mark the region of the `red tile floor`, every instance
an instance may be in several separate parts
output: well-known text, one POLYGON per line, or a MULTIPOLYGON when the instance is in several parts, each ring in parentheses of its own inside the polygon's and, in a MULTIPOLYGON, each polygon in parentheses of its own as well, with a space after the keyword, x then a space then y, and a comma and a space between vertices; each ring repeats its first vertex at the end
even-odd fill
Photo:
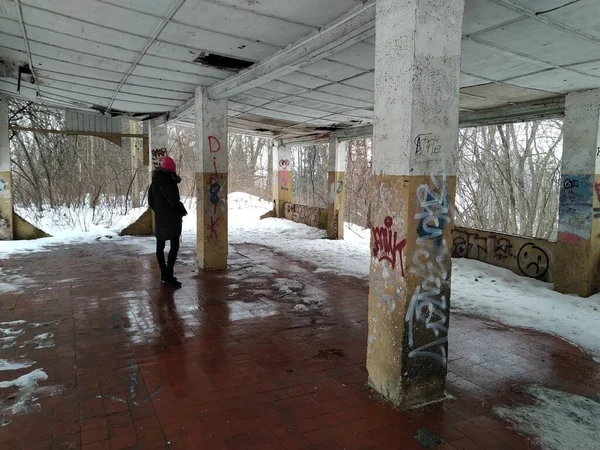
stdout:
POLYGON ((0 389, 0 409, 5 411, 18 403, 22 414, 5 413, 0 419, 0 449, 12 449, 309 449, 424 449, 415 437, 418 429, 424 428, 446 441, 437 449, 535 449, 534 443, 511 430, 511 425, 495 417, 491 410, 494 405, 532 402, 519 390, 522 383, 538 382, 576 394, 593 395, 600 389, 600 366, 570 344, 549 336, 459 315, 451 317, 450 356, 447 390, 455 399, 410 412, 396 411, 366 387, 367 282, 353 278, 313 272, 314 268, 259 247, 240 246, 232 256, 234 267, 227 273, 198 273, 188 253, 177 272, 185 288, 174 291, 158 284, 153 255, 140 255, 136 247, 117 242, 103 241, 93 244, 55 248, 50 252, 11 257, 0 262, 4 274, 16 273, 34 280, 19 293, 1 293, 0 318, 2 322, 24 320, 28 322, 11 325, 14 339, 4 341, 0 359, 28 363, 30 367, 0 372, 1 383, 40 369, 48 378, 0 389), (322 301, 306 313, 291 307, 304 297, 322 301), (273 287, 279 277, 301 283, 291 287, 295 294, 273 287))

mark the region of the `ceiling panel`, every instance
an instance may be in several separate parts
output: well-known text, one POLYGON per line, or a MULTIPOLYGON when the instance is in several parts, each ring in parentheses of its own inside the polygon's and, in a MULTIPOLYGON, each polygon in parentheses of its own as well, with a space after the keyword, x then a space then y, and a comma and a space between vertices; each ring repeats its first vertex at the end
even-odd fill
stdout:
POLYGON ((324 102, 328 102, 332 104, 340 105, 348 107, 359 108, 370 107, 373 103, 373 99, 369 100, 362 100, 354 98, 331 94, 325 92, 315 91, 309 91, 300 95, 300 97, 324 102))
POLYGON ((165 69, 160 69, 141 65, 137 65, 131 74, 149 78, 153 78, 160 82, 163 80, 173 81, 191 84, 197 86, 206 86, 212 84, 216 81, 214 78, 200 75, 174 71, 165 69))
POLYGON ((269 16, 281 18, 296 22, 318 27, 324 26, 353 8, 363 4, 363 0, 304 0, 300 1, 296 0, 219 0, 219 3, 228 5, 242 10, 253 11, 269 16))
POLYGON ((193 50, 213 52, 222 55, 239 58, 250 61, 258 61, 276 52, 281 48, 271 45, 257 42, 247 39, 229 36, 212 31, 202 30, 185 25, 169 22, 159 35, 159 40, 169 43, 181 45, 193 50))
POLYGON ((367 90, 374 91, 374 73, 369 72, 350 79, 344 80, 343 84, 356 87, 367 90))
MULTIPOLYGON (((149 37, 161 22, 160 18, 144 14, 94 0, 44 0, 41 2, 38 0, 20 0, 21 4, 36 8, 40 14, 48 12, 56 13, 87 23, 110 28, 116 30, 126 30, 130 33, 138 36, 149 37)), ((23 15, 28 15, 33 13, 31 9, 27 8, 23 15)))
POLYGON ((0 16, 15 20, 18 20, 18 16, 16 10, 14 2, 11 0, 0 0, 0 16))
POLYGON ((469 40, 463 39, 462 43, 461 70, 472 75, 494 80, 502 80, 541 71, 549 68, 550 66, 533 62, 528 60, 469 40))
POLYGON ((100 25, 94 25, 56 14, 50 11, 43 11, 25 6, 22 6, 24 22, 28 25, 33 25, 42 28, 53 30, 60 30, 61 33, 86 39, 94 42, 98 42, 119 47, 137 51, 141 51, 147 42, 146 38, 134 35, 123 30, 116 30, 104 27, 100 25))
POLYGON ((539 60, 546 61, 558 65, 572 64, 598 58, 600 54, 600 48, 598 44, 546 24, 534 19, 529 19, 479 35, 478 39, 539 60))
POLYGON ((174 100, 187 101, 190 97, 190 93, 185 92, 181 92, 170 90, 166 90, 162 84, 163 83, 158 83, 155 88, 148 87, 136 86, 128 84, 124 84, 121 88, 121 92, 126 93, 135 94, 144 96, 174 100))
POLYGON ((228 76, 227 72, 195 63, 183 62, 151 55, 145 55, 140 59, 139 64, 141 65, 174 71, 201 75, 207 77, 214 78, 215 82, 228 76))
POLYGON ((99 0, 100 2, 114 5, 157 16, 164 17, 178 0, 99 0))
POLYGON ((519 13, 496 3, 492 0, 466 0, 465 5, 462 35, 469 35, 519 19, 525 17, 519 13))
POLYGON ((305 26, 275 18, 240 10, 216 3, 187 0, 174 16, 172 20, 198 28, 235 35, 281 47, 288 45, 318 29, 317 28, 305 26))
POLYGON ((0 30, 4 33, 10 35, 17 36, 21 36, 21 31, 19 23, 17 21, 8 19, 6 18, 0 17, 0 30))
POLYGON ((581 64, 570 66, 567 68, 580 72, 582 72, 587 75, 598 77, 600 77, 600 60, 595 60, 597 61, 593 61, 581 64))
POLYGON ((317 88, 317 92, 323 92, 327 93, 341 96, 362 101, 373 103, 374 99, 374 94, 372 90, 366 90, 359 88, 338 83, 333 83, 318 89, 317 88))
POLYGON ((518 78, 511 80, 509 83, 530 88, 562 93, 566 93, 570 91, 584 90, 587 89, 600 88, 600 78, 597 78, 568 71, 563 69, 554 69, 541 73, 518 78))
MULTIPOLYGON (((599 18, 600 12, 600 6, 597 0, 580 0, 579 2, 564 6, 563 8, 545 14, 544 17, 583 32, 600 40, 600 22, 599 18)), ((544 7, 550 9, 547 5, 544 7)))
MULTIPOLYGON (((192 97, 196 89, 196 85, 192 83, 178 82, 176 81, 160 80, 160 87, 164 89, 190 93, 190 98, 192 97)), ((158 83, 156 79, 146 77, 142 76, 130 75, 127 80, 126 84, 141 86, 146 87, 156 87, 158 83)))
POLYGON ((334 61, 349 65, 366 71, 370 71, 374 69, 375 55, 375 47, 370 44, 361 42, 347 48, 328 57, 328 59, 334 61))
POLYGON ((477 77, 469 74, 461 73, 460 76, 460 81, 459 83, 461 88, 464 87, 471 86, 488 83, 488 81, 482 78, 477 77))
POLYGON ((359 69, 338 63, 327 60, 321 60, 308 66, 303 67, 299 72, 320 77, 327 80, 334 81, 339 81, 356 76, 364 72, 364 70, 359 69))
POLYGON ((526 102, 556 97, 556 93, 525 88, 502 83, 490 83, 488 84, 475 86, 464 88, 460 90, 461 94, 487 98, 501 102, 511 103, 526 102))
POLYGON ((292 105, 299 106, 304 108, 308 108, 313 110, 318 111, 333 113, 339 113, 347 111, 350 108, 347 106, 310 99, 295 96, 293 97, 288 97, 280 102, 285 103, 292 105))
MULTIPOLYGON (((27 25, 27 36, 30 41, 54 46, 65 49, 74 49, 82 53, 86 53, 95 56, 133 63, 138 56, 139 52, 126 49, 119 46, 107 45, 103 43, 91 41, 30 25, 27 25)), ((20 31, 18 35, 20 38, 20 31)))
POLYGON ((331 81, 318 77, 298 72, 293 72, 277 79, 283 82, 310 89, 314 89, 331 83, 331 81))

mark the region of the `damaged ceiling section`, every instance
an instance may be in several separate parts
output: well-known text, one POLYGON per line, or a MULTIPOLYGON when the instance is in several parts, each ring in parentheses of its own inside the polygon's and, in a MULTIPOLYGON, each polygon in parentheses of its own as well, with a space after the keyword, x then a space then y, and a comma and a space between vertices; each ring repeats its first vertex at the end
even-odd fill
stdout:
MULTIPOLYGON (((231 130, 274 136, 285 140, 320 139, 332 132, 358 127, 366 129, 372 124, 374 100, 375 0, 321 0, 248 2, 240 0, 164 0, 155 2, 103 0, 0 0, 0 93, 56 107, 66 107, 109 116, 128 115, 142 120, 167 113, 170 121, 190 125, 195 123, 193 101, 196 86, 207 87, 212 98, 228 99, 231 130)), ((597 26, 597 1, 466 0, 463 27, 460 89, 460 111, 476 122, 475 114, 515 106, 559 101, 569 92, 600 87, 600 33, 597 26)))

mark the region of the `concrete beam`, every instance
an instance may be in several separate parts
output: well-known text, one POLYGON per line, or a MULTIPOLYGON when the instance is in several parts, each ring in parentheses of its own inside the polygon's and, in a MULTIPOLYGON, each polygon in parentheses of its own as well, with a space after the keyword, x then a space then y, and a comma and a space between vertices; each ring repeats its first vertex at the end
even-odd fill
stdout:
MULTIPOLYGON (((459 126, 463 128, 479 126, 495 125, 563 117, 565 109, 565 100, 563 96, 549 99, 517 104, 496 108, 483 110, 461 111, 459 115, 459 126)), ((300 138, 284 140, 284 144, 294 146, 311 145, 317 142, 324 142, 328 140, 328 136, 334 137, 341 141, 348 140, 372 137, 373 131, 372 125, 365 125, 365 126, 349 128, 330 133, 329 135, 321 135, 313 139, 307 138, 300 138)))
MULTIPOLYGON (((225 99, 254 87, 258 86, 297 70, 374 35, 375 31, 375 0, 369 0, 364 4, 324 27, 318 32, 304 39, 293 44, 234 76, 228 78, 209 87, 208 92, 209 97, 213 99, 225 99)), ((170 115, 170 120, 175 121, 181 117, 189 116, 193 112, 195 100, 191 99, 170 115)))

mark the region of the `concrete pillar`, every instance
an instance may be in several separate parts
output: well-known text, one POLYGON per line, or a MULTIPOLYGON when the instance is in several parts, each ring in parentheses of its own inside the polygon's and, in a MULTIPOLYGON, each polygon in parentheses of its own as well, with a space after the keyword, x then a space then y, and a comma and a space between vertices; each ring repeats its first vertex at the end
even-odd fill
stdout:
POLYGON ((560 191, 558 242, 553 271, 556 290, 563 293, 575 294, 587 297, 599 291, 600 277, 600 212, 600 89, 567 94, 566 98, 560 191))
POLYGON ((228 211, 227 207, 228 151, 227 100, 213 100, 208 97, 206 88, 198 87, 196 91, 195 103, 196 113, 196 163, 197 221, 197 246, 198 264, 201 269, 208 270, 226 269, 228 253, 228 211))
POLYGON ((329 239, 343 239, 344 227, 344 210, 346 182, 346 167, 347 149, 348 141, 340 141, 334 137, 330 139, 329 148, 329 159, 328 178, 329 192, 328 215, 327 231, 329 239))
POLYGON ((148 124, 149 146, 150 155, 149 174, 151 178, 152 172, 161 165, 162 160, 167 154, 168 142, 166 121, 165 117, 159 117, 149 121, 148 124))
POLYGON ((0 240, 13 240, 13 196, 9 141, 8 116, 8 106, 7 99, 0 96, 0 240))
POLYGON ((370 385, 397 405, 404 407, 442 399, 444 394, 447 359, 451 266, 451 213, 455 195, 458 130, 459 77, 463 0, 377 0, 376 20, 375 99, 373 142, 372 227, 367 365, 370 385))
POLYGON ((273 145, 273 171, 274 175, 273 186, 273 193, 277 217, 284 218, 284 203, 292 203, 292 157, 291 148, 283 145, 280 140, 275 140, 273 145))

